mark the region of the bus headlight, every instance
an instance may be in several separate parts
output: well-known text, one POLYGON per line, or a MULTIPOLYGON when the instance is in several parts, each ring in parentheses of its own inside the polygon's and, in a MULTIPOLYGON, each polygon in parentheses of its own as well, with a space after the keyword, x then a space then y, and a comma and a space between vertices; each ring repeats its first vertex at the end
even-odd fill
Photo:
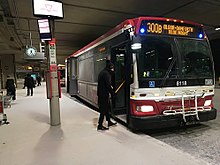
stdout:
POLYGON ((212 102, 212 100, 206 100, 204 104, 204 106, 210 106, 212 102))
POLYGON ((150 112, 154 111, 154 110, 153 106, 149 106, 148 104, 148 106, 146 105, 144 106, 137 106, 137 109, 135 109, 139 112, 150 112))

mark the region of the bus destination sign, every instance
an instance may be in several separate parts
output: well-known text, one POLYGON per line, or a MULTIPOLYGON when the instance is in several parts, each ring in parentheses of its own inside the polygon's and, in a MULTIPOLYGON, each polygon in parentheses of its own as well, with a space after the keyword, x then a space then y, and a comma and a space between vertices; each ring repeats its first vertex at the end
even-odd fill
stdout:
POLYGON ((177 22, 158 21, 149 21, 143 20, 145 21, 142 21, 140 29, 140 33, 143 34, 149 33, 154 34, 162 34, 169 35, 184 36, 197 37, 198 33, 201 32, 202 32, 202 28, 198 26, 188 24, 177 22))
POLYGON ((164 32, 166 29, 167 33, 167 34, 172 35, 179 35, 188 36, 189 34, 194 32, 194 28, 192 27, 186 26, 172 25, 168 24, 165 24, 161 25, 161 26, 164 32))

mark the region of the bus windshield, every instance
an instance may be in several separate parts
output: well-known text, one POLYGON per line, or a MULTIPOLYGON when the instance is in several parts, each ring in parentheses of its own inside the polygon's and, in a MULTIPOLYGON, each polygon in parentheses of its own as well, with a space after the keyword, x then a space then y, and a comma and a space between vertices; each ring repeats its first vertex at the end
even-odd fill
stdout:
POLYGON ((206 40, 199 40, 183 38, 159 37, 147 36, 149 37, 142 37, 142 42, 141 40, 142 47, 137 54, 138 64, 138 72, 140 81, 144 79, 144 80, 149 79, 161 80, 161 85, 168 79, 189 79, 196 78, 194 79, 204 78, 208 78, 213 79, 213 67, 210 49, 208 44, 206 40))
POLYGON ((184 78, 191 77, 208 77, 212 78, 213 74, 212 69, 212 62, 211 62, 209 46, 208 46, 207 42, 203 41, 199 41, 182 39, 177 39, 177 41, 178 49, 182 57, 181 63, 182 67, 181 72, 184 78))

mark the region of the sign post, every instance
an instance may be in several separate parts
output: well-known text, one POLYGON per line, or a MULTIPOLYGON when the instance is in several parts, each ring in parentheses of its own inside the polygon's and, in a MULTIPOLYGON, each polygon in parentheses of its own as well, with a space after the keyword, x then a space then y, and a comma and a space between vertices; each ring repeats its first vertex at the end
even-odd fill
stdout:
POLYGON ((54 36, 55 23, 54 25, 54 19, 62 19, 63 17, 63 4, 61 1, 53 0, 33 0, 33 12, 34 16, 39 17, 44 19, 38 20, 39 29, 40 33, 41 40, 48 41, 49 39, 49 46, 47 42, 47 49, 46 53, 48 58, 48 71, 46 76, 47 90, 47 97, 50 101, 50 122, 52 126, 55 126, 60 125, 60 108, 59 99, 61 95, 60 93, 61 89, 60 88, 59 77, 56 58, 56 43, 55 38, 50 38, 54 36), (52 25, 52 29, 51 29, 49 21, 51 21, 52 25), (47 18, 46 20, 45 17, 47 18))
POLYGON ((60 91, 59 87, 60 88, 58 80, 58 76, 56 58, 56 47, 55 40, 53 37, 52 41, 49 42, 49 74, 46 75, 50 77, 48 78, 49 82, 49 88, 46 89, 51 91, 47 92, 51 94, 49 99, 50 101, 50 122, 52 126, 60 125, 60 105, 59 103, 60 91))

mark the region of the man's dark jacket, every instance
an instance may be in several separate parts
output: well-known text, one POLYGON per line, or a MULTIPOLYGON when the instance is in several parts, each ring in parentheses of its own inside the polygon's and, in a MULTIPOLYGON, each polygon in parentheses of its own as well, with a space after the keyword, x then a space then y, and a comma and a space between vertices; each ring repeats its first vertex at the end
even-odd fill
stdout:
POLYGON ((114 93, 113 90, 111 86, 111 75, 110 70, 109 70, 107 68, 103 69, 99 74, 98 79, 98 90, 97 88, 98 102, 99 104, 105 102, 109 100, 109 95, 110 93, 113 97, 114 93))
POLYGON ((14 80, 12 79, 7 79, 6 84, 6 89, 11 92, 14 91, 15 91, 15 89, 14 80))
POLYGON ((27 76, 26 78, 25 76, 25 81, 24 85, 28 87, 28 88, 32 88, 36 86, 35 85, 33 77, 29 76, 27 76))

